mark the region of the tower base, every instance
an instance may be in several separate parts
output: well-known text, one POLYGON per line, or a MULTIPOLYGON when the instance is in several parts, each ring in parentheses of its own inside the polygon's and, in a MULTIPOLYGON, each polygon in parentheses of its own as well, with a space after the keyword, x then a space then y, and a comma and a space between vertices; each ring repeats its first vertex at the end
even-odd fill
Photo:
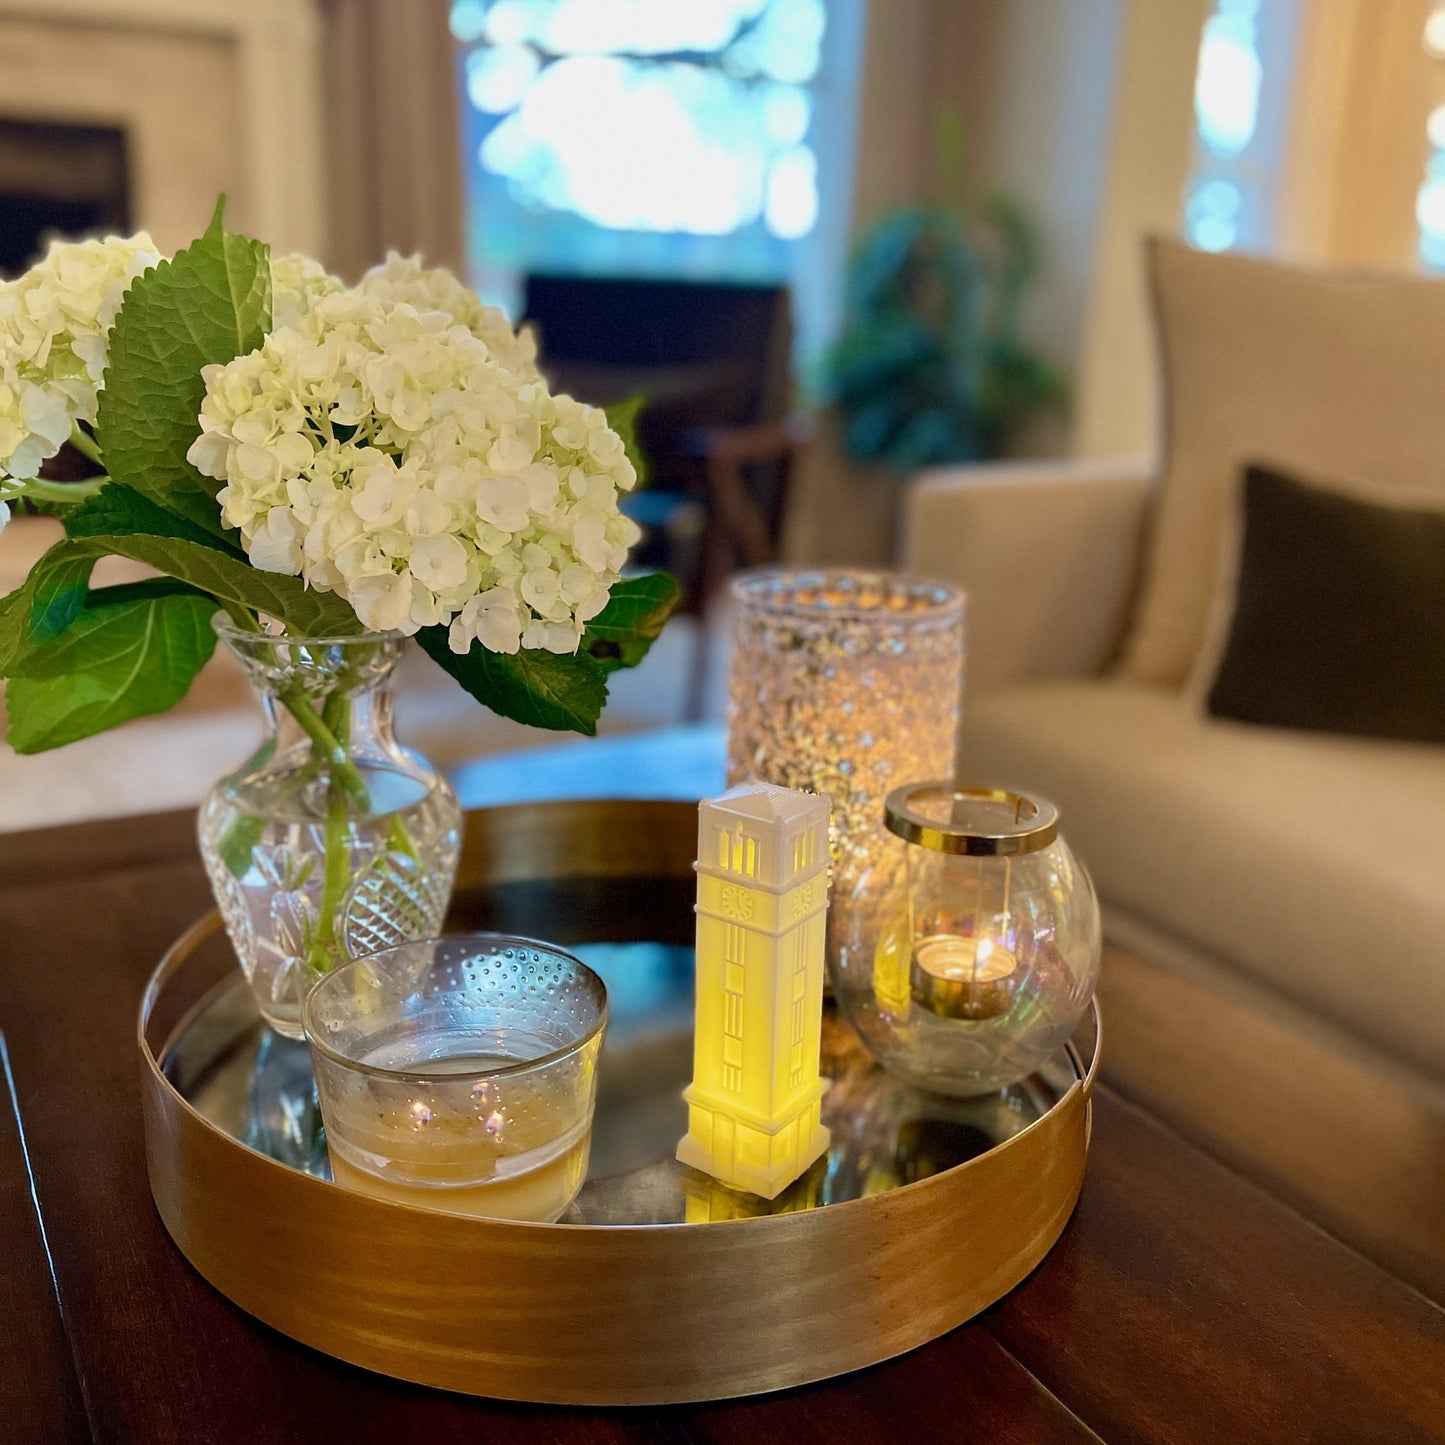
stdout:
POLYGON ((763 1121, 730 1109, 725 1102, 690 1088, 683 1093, 689 1107, 689 1131, 679 1144, 676 1158, 729 1186, 772 1200, 799 1177, 827 1150, 831 1134, 819 1121, 823 1084, 818 1084, 817 1091, 780 1119, 763 1121))

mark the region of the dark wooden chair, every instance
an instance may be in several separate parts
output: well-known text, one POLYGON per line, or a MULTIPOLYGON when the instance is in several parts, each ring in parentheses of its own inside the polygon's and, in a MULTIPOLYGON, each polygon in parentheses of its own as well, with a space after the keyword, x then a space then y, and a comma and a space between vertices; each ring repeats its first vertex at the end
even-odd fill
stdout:
POLYGON ((703 717, 708 676, 712 660, 712 634, 708 613, 737 569, 765 566, 778 561, 791 484, 799 451, 812 438, 812 418, 800 415, 777 422, 703 429, 693 435, 690 442, 701 469, 706 505, 701 537, 697 584, 684 606, 698 617, 698 642, 694 651, 685 714, 690 721, 703 717))

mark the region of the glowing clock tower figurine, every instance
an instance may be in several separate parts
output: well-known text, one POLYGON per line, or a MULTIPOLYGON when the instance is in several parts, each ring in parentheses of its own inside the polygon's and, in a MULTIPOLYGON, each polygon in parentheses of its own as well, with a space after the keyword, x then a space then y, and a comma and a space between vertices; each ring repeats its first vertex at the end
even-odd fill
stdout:
POLYGON ((684 1095, 689 1108, 689 1130, 676 1151, 678 1159, 729 1185, 772 1199, 805 1171, 827 1149, 829 1134, 819 1120, 824 1086, 819 1073, 830 800, 762 783, 744 784, 699 807, 695 1053, 693 1082, 684 1095))

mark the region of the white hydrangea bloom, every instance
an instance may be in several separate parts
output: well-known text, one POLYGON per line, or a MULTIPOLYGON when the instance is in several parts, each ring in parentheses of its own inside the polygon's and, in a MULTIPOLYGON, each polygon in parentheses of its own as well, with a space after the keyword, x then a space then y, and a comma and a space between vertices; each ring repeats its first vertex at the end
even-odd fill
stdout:
POLYGON ((141 231, 132 237, 78 242, 52 242, 44 258, 16 280, 0 283, 0 475, 23 480, 34 478, 43 462, 60 450, 76 421, 94 422, 108 351, 108 334, 130 282, 161 259, 149 235, 141 231))
POLYGON ((344 281, 330 273, 317 261, 300 253, 289 253, 282 256, 272 256, 270 262, 272 282, 272 330, 299 325, 313 303, 322 296, 336 293, 345 289, 344 281))
POLYGON ((485 343, 496 361, 516 375, 531 380, 538 378, 536 341, 529 328, 514 329, 501 309, 486 304, 446 268, 424 268, 418 255, 405 257, 391 250, 383 263, 367 271, 356 289, 362 294, 385 303, 406 303, 421 311, 441 311, 485 343))
MULTIPOLYGON (((384 299, 374 284, 318 297, 296 324, 275 329, 258 350, 204 370, 206 393, 190 462, 224 484, 217 495, 226 524, 239 527, 247 554, 258 568, 303 576, 310 586, 346 597, 367 628, 413 633, 423 626, 448 625, 451 649, 464 654, 477 639, 494 652, 513 653, 522 647, 574 653, 587 622, 602 609, 639 529, 618 510, 618 496, 635 484, 635 473, 602 411, 551 393, 531 365, 516 371, 497 358, 501 348, 449 310, 384 299)), ((431 301, 440 301, 443 283, 432 281, 431 301)))
POLYGON ((11 510, 7 502, 0 501, 0 532, 2 532, 10 519, 11 514, 11 510))

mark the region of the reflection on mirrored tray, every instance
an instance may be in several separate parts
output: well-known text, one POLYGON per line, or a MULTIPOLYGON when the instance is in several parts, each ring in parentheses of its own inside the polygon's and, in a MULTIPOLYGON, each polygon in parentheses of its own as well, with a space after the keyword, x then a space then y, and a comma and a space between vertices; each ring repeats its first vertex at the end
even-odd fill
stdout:
MULTIPOLYGON (((588 1181, 562 1222, 589 1224, 696 1223, 803 1211, 887 1191, 954 1167, 1011 1138, 1048 1111, 1078 1077, 1069 1055, 1060 1052, 1045 1069, 1009 1089, 978 1098, 954 1099, 925 1094, 891 1078, 874 1063, 850 1028, 829 1009, 824 1020, 821 1070, 830 1083, 823 1116, 833 1135, 828 1154, 772 1202, 736 1191, 674 1161, 673 1152, 687 1125, 681 1094, 691 1075, 693 954, 691 948, 640 942, 574 946, 573 951, 602 975, 608 986, 612 1018, 602 1060, 588 1181)), ((171 1083, 206 1119, 258 1152, 321 1178, 330 1178, 323 1130, 306 1046, 277 1036, 261 1024, 248 990, 236 978, 219 987, 192 1015, 167 1052, 162 1064, 171 1083)))

